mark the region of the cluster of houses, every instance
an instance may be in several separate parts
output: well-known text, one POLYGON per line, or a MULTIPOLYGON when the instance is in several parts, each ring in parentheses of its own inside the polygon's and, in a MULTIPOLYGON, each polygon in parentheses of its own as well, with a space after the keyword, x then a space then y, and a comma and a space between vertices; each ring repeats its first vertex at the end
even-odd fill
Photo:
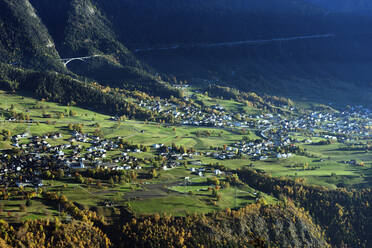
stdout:
MULTIPOLYGON (((203 177, 207 174, 205 173, 210 173, 216 176, 220 176, 226 173, 221 171, 222 170, 209 168, 203 167, 201 167, 197 168, 193 167, 189 169, 192 174, 197 175, 200 177, 203 177)), ((185 180, 188 180, 188 178, 185 178, 185 180)))
POLYGON ((244 114, 240 113, 231 113, 225 110, 222 106, 218 105, 207 107, 198 107, 193 104, 188 104, 188 98, 184 100, 187 103, 181 106, 167 100, 162 100, 160 99, 152 101, 150 100, 140 100, 138 103, 139 106, 143 108, 151 111, 155 113, 163 113, 161 114, 172 116, 176 123, 183 125, 197 126, 214 127, 219 127, 223 128, 230 127, 246 127, 248 122, 240 120, 247 118, 244 114), (235 114, 239 114, 240 118, 239 119, 234 118, 235 114))
POLYGON ((229 113, 224 110, 224 108, 218 105, 214 105, 216 106, 211 106, 212 109, 217 110, 210 113, 204 112, 197 108, 193 107, 186 107, 182 110, 182 114, 180 111, 178 114, 181 118, 181 124, 184 125, 198 126, 211 127, 219 127, 223 128, 226 127, 245 126, 247 123, 241 123, 234 119, 229 113))
POLYGON ((294 111, 296 115, 286 116, 279 114, 264 114, 256 116, 249 116, 242 113, 236 113, 228 111, 218 104, 213 106, 205 107, 199 107, 198 105, 192 104, 185 98, 185 104, 180 105, 163 99, 153 100, 142 100, 138 103, 140 107, 156 112, 172 116, 176 123, 183 125, 224 128, 245 128, 247 127, 261 130, 261 136, 266 139, 276 140, 269 133, 273 128, 278 132, 274 135, 282 137, 287 135, 290 132, 306 131, 315 137, 320 137, 329 140, 344 142, 348 140, 348 137, 355 136, 372 137, 372 129, 367 129, 364 127, 372 127, 372 114, 370 110, 361 106, 349 108, 342 112, 320 111, 312 111, 304 113, 300 113, 293 107, 289 110, 294 111))
MULTIPOLYGON (((52 165, 54 169, 63 168, 63 165, 59 159, 58 152, 61 147, 54 147, 49 144, 48 139, 58 139, 62 138, 62 134, 58 133, 48 135, 44 135, 41 137, 37 136, 29 137, 29 134, 25 133, 21 135, 16 135, 11 138, 14 147, 19 149, 18 153, 16 149, 7 153, 2 153, 0 160, 0 184, 7 186, 26 186, 39 187, 43 185, 41 179, 43 173, 51 169, 52 165)), ((69 168, 64 168, 69 175, 70 173, 69 168)))
MULTIPOLYGON (((342 112, 316 111, 293 115, 265 114, 254 116, 247 116, 243 114, 230 112, 220 105, 205 107, 198 107, 194 104, 187 104, 179 105, 167 100, 161 99, 157 100, 141 100, 138 104, 142 107, 155 112, 171 115, 182 125, 217 127, 223 128, 232 127, 247 127, 255 131, 262 138, 253 141, 244 139, 228 145, 226 148, 202 154, 220 160, 240 158, 244 156, 256 160, 265 160, 270 158, 283 159, 289 158, 294 155, 291 149, 297 143, 312 143, 312 137, 316 137, 333 142, 346 142, 357 138, 372 139, 372 112, 362 107, 352 107, 342 112), (304 134, 307 138, 301 141, 295 138, 297 133, 304 134)), ((41 174, 51 167, 65 170, 66 174, 71 174, 71 169, 81 169, 90 166, 101 166, 117 170, 142 170, 141 161, 136 157, 128 154, 141 152, 140 148, 126 149, 120 149, 119 140, 103 139, 97 136, 84 134, 74 131, 69 138, 63 144, 52 146, 49 141, 64 138, 60 133, 46 134, 42 136, 32 136, 28 133, 19 134, 11 137, 12 145, 20 150, 21 154, 0 154, 0 183, 7 185, 14 182, 18 185, 40 185, 41 174), (120 151, 112 160, 107 158, 108 151, 120 151), (9 177, 10 174, 16 174, 16 177, 9 177)), ((196 152, 181 151, 170 147, 166 147, 162 144, 154 144, 152 148, 163 158, 161 167, 165 170, 184 165, 186 160, 192 159, 200 154, 196 152)), ((195 173, 203 175, 199 168, 195 173)))
POLYGON ((271 141, 261 139, 254 141, 248 141, 242 140, 234 143, 229 146, 227 146, 225 150, 223 150, 212 152, 207 152, 206 155, 219 160, 234 159, 240 158, 243 156, 249 157, 253 160, 265 160, 269 158, 286 159, 291 157, 294 155, 290 152, 278 152, 280 149, 277 148, 285 148, 281 150, 290 151, 290 145, 285 141, 278 144, 278 147, 271 141))
POLYGON ((109 168, 113 170, 141 170, 142 160, 134 156, 128 154, 141 152, 139 148, 129 149, 120 149, 119 140, 101 139, 97 136, 84 134, 74 131, 71 135, 71 137, 63 142, 55 142, 59 139, 63 138, 62 134, 58 133, 30 137, 28 133, 16 135, 11 138, 13 147, 17 149, 0 155, 0 185, 11 186, 27 186, 40 187, 43 174, 48 171, 52 171, 63 170, 65 175, 71 176, 74 170, 89 167, 98 167, 109 168), (118 151, 119 155, 114 158, 106 161, 108 151, 118 151), (60 145, 51 145, 51 143, 57 143, 60 145), (48 141, 53 139, 53 142, 48 141))
POLYGON ((257 130, 262 139, 251 141, 242 140, 231 144, 226 149, 207 154, 207 155, 220 160, 240 158, 243 154, 255 160, 265 160, 269 158, 286 159, 293 156, 292 148, 298 143, 312 143, 312 137, 315 137, 332 142, 348 142, 356 137, 369 139, 372 138, 372 131, 369 127, 371 126, 372 114, 368 109, 360 108, 353 108, 342 112, 312 112, 304 114, 300 116, 292 117, 270 114, 255 116, 251 117, 256 121, 247 123, 249 127, 257 130), (310 137, 301 141, 295 137, 297 133, 305 133, 310 137))
MULTIPOLYGON (((357 109, 353 108, 342 112, 314 112, 308 113, 298 116, 284 117, 279 114, 275 116, 274 115, 256 116, 257 129, 261 130, 260 135, 263 139, 271 140, 275 143, 279 143, 279 141, 287 140, 287 144, 283 145, 288 145, 290 141, 289 137, 291 133, 294 134, 300 132, 306 133, 308 136, 313 137, 322 138, 326 140, 344 142, 348 141, 356 137, 368 139, 372 137, 372 132, 369 128, 372 119, 372 115, 370 111, 366 109, 357 109)), ((311 138, 305 140, 305 143, 311 143, 311 138)))
POLYGON ((156 150, 156 154, 161 157, 163 162, 162 165, 163 170, 167 170, 182 166, 185 164, 187 159, 194 159, 194 157, 200 155, 198 152, 189 152, 185 151, 183 152, 178 149, 176 149, 171 146, 166 146, 163 144, 154 144, 152 147, 156 150))

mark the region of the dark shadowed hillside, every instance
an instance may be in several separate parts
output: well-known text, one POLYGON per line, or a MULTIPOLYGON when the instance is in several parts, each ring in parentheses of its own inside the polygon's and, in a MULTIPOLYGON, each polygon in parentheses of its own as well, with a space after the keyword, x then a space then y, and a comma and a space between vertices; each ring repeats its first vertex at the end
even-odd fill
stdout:
POLYGON ((153 86, 164 87, 158 81, 159 72, 163 79, 176 78, 196 84, 206 84, 215 83, 261 93, 277 94, 302 99, 332 102, 368 103, 370 99, 371 81, 370 61, 372 56, 369 46, 371 39, 369 28, 372 20, 369 16, 350 13, 329 13, 328 8, 315 2, 303 1, 244 1, 240 0, 226 1, 152 1, 116 0, 111 1, 91 0, 78 1, 70 0, 53 2, 44 0, 26 0, 17 2, 2 0, 2 20, 8 24, 2 26, 3 31, 1 36, 2 62, 18 64, 32 69, 45 68, 62 71, 67 70, 58 59, 84 56, 101 55, 84 61, 74 60, 67 65, 67 69, 76 74, 88 77, 98 81, 102 84, 141 90, 151 92, 153 86))
POLYGON ((337 12, 352 13, 367 14, 371 14, 372 12, 372 2, 367 0, 329 0, 325 1, 319 0, 306 0, 310 3, 323 7, 328 11, 337 12))
POLYGON ((361 92, 360 88, 366 87, 370 90, 370 59, 372 55, 368 48, 372 37, 368 34, 371 20, 368 16, 361 16, 350 14, 328 14, 326 9, 301 1, 228 1, 206 1, 180 2, 154 1, 148 3, 126 0, 122 1, 97 2, 106 13, 118 35, 133 51, 137 51, 136 55, 159 71, 171 74, 194 83, 205 82, 218 82, 225 85, 237 87, 244 90, 257 91, 261 93, 281 94, 297 98, 321 99, 325 102, 332 102, 342 98, 352 102, 369 102, 370 95, 361 92), (327 34, 331 36, 307 39, 284 40, 287 37, 302 37, 327 34), (253 41, 253 43, 239 45, 218 45, 224 42, 253 41), (281 41, 254 43, 254 41, 267 40, 285 38, 281 41), (349 92, 345 96, 342 92, 349 92))

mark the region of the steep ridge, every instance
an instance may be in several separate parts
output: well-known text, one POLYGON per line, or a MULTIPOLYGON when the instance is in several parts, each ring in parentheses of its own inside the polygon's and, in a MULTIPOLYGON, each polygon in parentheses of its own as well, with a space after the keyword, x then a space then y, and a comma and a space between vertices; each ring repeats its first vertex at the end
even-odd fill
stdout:
POLYGON ((90 0, 80 1, 61 1, 55 2, 39 0, 24 0, 18 1, 0 0, 0 62, 21 68, 44 71, 44 70, 55 71, 71 75, 81 75, 97 81, 101 84, 140 90, 154 93, 154 95, 162 95, 162 91, 166 92, 168 87, 166 83, 159 81, 152 69, 138 60, 116 37, 115 31, 111 28, 110 23, 95 5, 90 0), (82 57, 80 56, 103 55, 82 62, 78 60, 70 62, 67 67, 62 63, 61 58, 82 57))
POLYGON ((166 215, 161 216, 157 214, 149 216, 145 216, 134 219, 132 216, 122 219, 119 228, 122 235, 116 235, 119 239, 119 243, 127 244, 127 247, 171 247, 169 246, 179 247, 266 247, 329 247, 322 234, 322 230, 313 222, 311 217, 301 209, 297 209, 289 200, 286 205, 276 205, 252 204, 238 210, 234 210, 228 209, 207 215, 191 215, 184 217, 174 217, 166 215))
POLYGON ((0 39, 0 61, 11 64, 28 68, 39 69, 47 69, 51 70, 64 71, 63 65, 58 62, 59 55, 55 47, 53 39, 48 33, 46 28, 37 15, 33 7, 28 0, 13 1, 11 0, 0 0, 0 7, 1 12, 0 19, 0 28, 1 32, 0 39))
POLYGON ((105 84, 109 84, 124 87, 137 86, 146 91, 146 84, 162 86, 156 82, 155 78, 152 74, 151 69, 137 60, 132 54, 116 37, 116 35, 105 15, 90 0, 78 1, 72 0, 57 4, 52 3, 44 0, 32 0, 32 2, 44 22, 57 42, 57 48, 63 57, 76 57, 100 54, 105 55, 82 63, 80 61, 69 63, 68 68, 75 73, 95 79, 105 84))
POLYGON ((18 63, 22 66, 33 69, 41 68, 68 72, 59 59, 59 55, 64 58, 98 55, 103 55, 83 62, 76 60, 67 65, 68 71, 96 80, 102 84, 151 92, 154 88, 165 89, 166 83, 159 81, 159 75, 164 79, 176 78, 196 84, 215 83, 261 93, 277 94, 302 99, 330 102, 343 100, 353 103, 370 103, 371 81, 372 74, 370 70, 372 53, 369 47, 372 37, 369 31, 372 18, 364 15, 328 13, 323 6, 303 0, 291 1, 285 0, 277 1, 209 0, 205 1, 195 0, 187 1, 155 0, 151 1, 117 0, 108 1, 98 0, 70 0, 54 2, 43 0, 24 0, 15 2, 7 0, 1 0, 2 7, 2 24, 1 46, 1 63, 18 63), (320 39, 290 39, 290 37, 304 37, 321 35, 320 39), (236 44, 232 46, 212 46, 220 43, 236 44), (165 47, 176 47, 177 49, 156 49, 165 47), (240 40, 253 42, 237 44, 240 40), (148 52, 149 47, 154 49, 148 52))

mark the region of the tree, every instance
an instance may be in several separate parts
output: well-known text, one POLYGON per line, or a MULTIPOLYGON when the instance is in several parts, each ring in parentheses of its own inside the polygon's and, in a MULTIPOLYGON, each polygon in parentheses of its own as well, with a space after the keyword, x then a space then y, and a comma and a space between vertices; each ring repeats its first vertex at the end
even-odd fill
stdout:
POLYGON ((69 112, 69 116, 71 116, 72 117, 77 115, 77 113, 75 111, 71 110, 69 112))
POLYGON ((213 197, 217 197, 218 193, 218 192, 214 187, 212 190, 212 195, 213 197))
POLYGON ((111 178, 110 176, 109 183, 113 188, 114 186, 114 181, 112 177, 111 178))
POLYGON ((64 175, 64 170, 63 169, 59 169, 58 172, 58 177, 59 179, 64 178, 65 174, 64 175))
POLYGON ((156 169, 152 169, 151 173, 153 178, 155 178, 159 175, 158 174, 156 169))
POLYGON ((222 198, 220 194, 217 194, 216 197, 217 201, 220 201, 222 198))
POLYGON ((82 184, 82 182, 83 184, 85 180, 84 179, 82 175, 78 174, 78 176, 77 174, 75 178, 76 180, 76 181, 82 184))
POLYGON ((44 178, 48 179, 52 179, 53 178, 53 174, 48 170, 48 171, 43 172, 44 178))
POLYGON ((100 180, 99 179, 96 183, 96 185, 98 188, 102 188, 102 184, 100 180))
POLYGON ((25 204, 20 204, 19 208, 20 206, 20 211, 23 212, 24 212, 28 209, 27 208, 25 204))
POLYGON ((104 135, 103 131, 99 128, 98 128, 94 131, 94 135, 98 137, 103 138, 104 136, 104 135))
POLYGON ((182 154, 186 153, 186 148, 184 146, 180 146, 180 153, 182 154))

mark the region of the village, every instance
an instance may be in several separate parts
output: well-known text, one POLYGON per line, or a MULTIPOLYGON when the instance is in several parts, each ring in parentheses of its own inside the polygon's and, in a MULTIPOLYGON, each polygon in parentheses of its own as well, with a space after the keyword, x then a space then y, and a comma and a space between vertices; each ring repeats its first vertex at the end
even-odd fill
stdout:
POLYGON ((310 106, 303 110, 297 105, 277 105, 275 111, 258 107, 247 107, 242 103, 210 97, 192 91, 182 99, 164 99, 158 98, 130 99, 141 108, 167 118, 143 120, 130 117, 124 118, 102 114, 77 107, 12 95, 2 95, 8 99, 8 103, 0 107, 1 114, 0 129, 1 152, 0 159, 0 197, 4 203, 2 216, 12 221, 18 221, 13 213, 32 218, 35 212, 40 219, 46 216, 64 216, 57 205, 46 206, 43 191, 63 195, 81 209, 103 208, 111 216, 110 211, 128 206, 140 214, 168 211, 182 215, 193 205, 197 210, 206 213, 216 210, 241 207, 251 203, 276 204, 279 199, 245 183, 240 178, 240 173, 249 170, 276 177, 298 180, 333 189, 341 187, 364 187, 370 183, 368 173, 372 167, 371 150, 372 133, 371 128, 372 112, 360 106, 346 107, 340 111, 310 106), (24 211, 19 207, 31 203, 24 211), (32 200, 27 201, 27 196, 32 196, 32 200))
POLYGON ((179 106, 173 103, 157 101, 156 103, 149 101, 143 102, 139 105, 152 111, 163 112, 172 116, 176 124, 185 126, 202 127, 208 127, 226 129, 238 128, 241 129, 248 129, 256 133, 262 139, 247 141, 240 141, 230 144, 221 151, 217 152, 209 152, 205 155, 221 160, 238 158, 245 155, 256 160, 265 160, 271 158, 285 159, 290 157, 297 151, 296 144, 312 144, 320 141, 327 142, 354 143, 358 140, 367 140, 372 138, 372 112, 368 109, 362 106, 350 107, 341 112, 331 111, 309 111, 300 114, 294 107, 282 106, 291 110, 292 114, 288 115, 271 113, 258 115, 250 115, 242 113, 229 112, 222 106, 217 104, 210 106, 210 111, 206 112, 205 109, 193 106, 179 106))
MULTIPOLYGON (((281 134, 301 130, 316 135, 320 132, 326 132, 337 136, 343 140, 340 136, 352 138, 352 136, 364 137, 368 138, 371 134, 370 129, 372 125, 372 115, 371 110, 362 106, 348 107, 343 111, 307 111, 301 114, 296 107, 283 105, 279 107, 290 111, 290 114, 269 113, 257 115, 251 115, 240 111, 229 111, 223 106, 219 104, 208 106, 198 106, 190 99, 194 99, 197 91, 191 93, 180 102, 177 103, 163 99, 139 101, 136 102, 140 107, 157 113, 161 113, 172 116, 173 124, 207 127, 226 128, 244 128, 257 129, 261 130, 261 137, 269 139, 273 137, 266 137, 265 134, 269 131, 275 129, 281 134)), ((327 137, 333 139, 333 137, 327 137)))
MULTIPOLYGON (((229 112, 223 106, 216 104, 207 108, 199 108, 194 105, 188 106, 184 104, 179 105, 162 100, 156 101, 140 101, 139 106, 152 111, 163 112, 173 116, 175 126, 206 127, 225 130, 242 129, 256 134, 257 139, 250 139, 242 135, 241 139, 227 144, 222 147, 211 147, 198 151, 173 144, 153 144, 152 146, 134 145, 120 137, 108 139, 91 134, 84 134, 78 131, 71 131, 68 139, 64 139, 63 135, 59 132, 45 134, 41 136, 32 136, 28 133, 16 134, 11 139, 14 154, 4 153, 1 158, 0 178, 2 185, 33 186, 42 186, 41 180, 49 170, 62 170, 65 175, 72 176, 74 170, 79 170, 87 168, 103 168, 113 170, 143 170, 160 169, 167 170, 185 165, 187 161, 192 161, 197 157, 210 157, 217 160, 244 159, 253 161, 258 160, 277 159, 282 160, 290 158, 295 154, 306 155, 305 151, 298 145, 317 143, 355 143, 372 138, 372 112, 368 109, 361 107, 350 107, 341 112, 321 111, 308 111, 304 114, 300 114, 292 107, 293 114, 268 113, 259 115, 248 115, 243 113, 229 112), (154 159, 149 163, 145 164, 143 159, 134 154, 151 151, 154 159), (50 141, 60 140, 59 145, 51 146, 50 141)), ((221 171, 213 171, 217 176, 221 171)), ((204 171, 198 171, 201 177, 204 171)), ((17 121, 12 118, 8 122, 17 121)))

